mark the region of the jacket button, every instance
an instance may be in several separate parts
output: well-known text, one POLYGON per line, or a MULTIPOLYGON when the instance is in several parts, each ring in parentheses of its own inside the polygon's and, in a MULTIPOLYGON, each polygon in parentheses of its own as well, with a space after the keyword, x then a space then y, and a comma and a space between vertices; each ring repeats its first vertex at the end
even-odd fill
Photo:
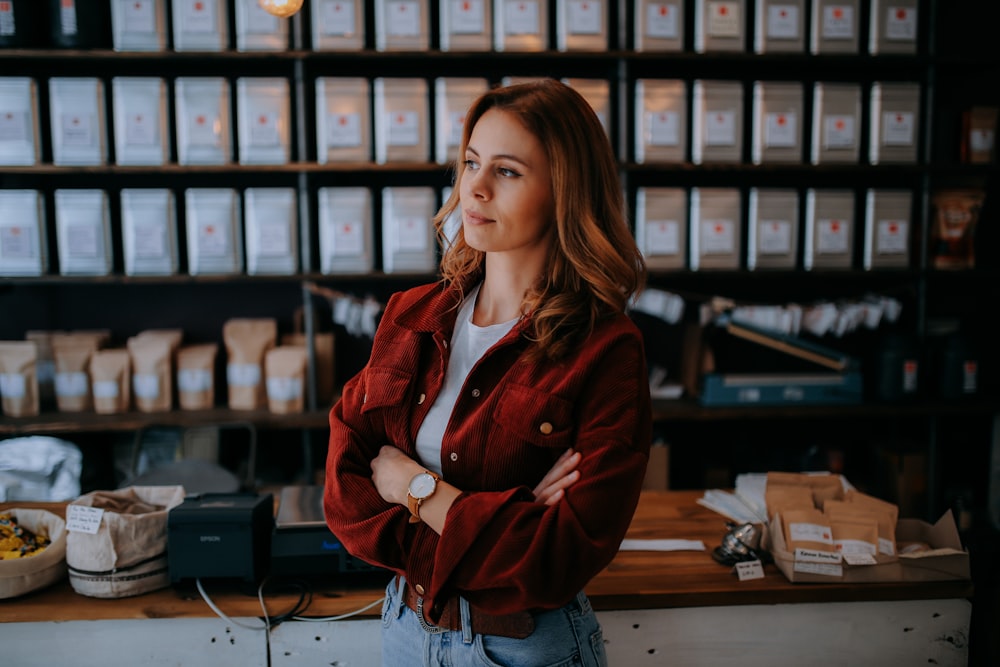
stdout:
POLYGON ((424 402, 426 397, 425 393, 421 393, 419 396, 417 401, 418 405, 422 405, 424 402))
POLYGON ((540 432, 545 435, 551 434, 553 430, 553 425, 548 422, 543 422, 539 427, 540 432))
POLYGON ((481 393, 482 392, 478 389, 474 389, 471 391, 471 395, 476 398, 480 397, 481 393))
POLYGON ((416 592, 420 595, 424 595, 425 590, 423 586, 419 584, 416 584, 414 588, 416 592))
POLYGON ((456 452, 452 452, 449 457, 452 462, 454 462, 458 460, 458 455, 456 452))

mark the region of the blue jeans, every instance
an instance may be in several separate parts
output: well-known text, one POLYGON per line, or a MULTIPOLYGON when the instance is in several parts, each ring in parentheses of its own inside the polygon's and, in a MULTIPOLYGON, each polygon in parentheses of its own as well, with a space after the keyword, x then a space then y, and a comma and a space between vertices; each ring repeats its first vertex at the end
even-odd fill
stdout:
MULTIPOLYGON (((572 602, 561 608, 534 614, 535 630, 528 638, 520 639, 474 633, 467 629, 452 631, 429 632, 423 629, 415 612, 407 607, 402 596, 404 578, 389 581, 382 610, 382 667, 608 667, 600 625, 586 595, 581 591, 572 602)), ((463 598, 460 602, 462 619, 468 619, 469 605, 463 598)))

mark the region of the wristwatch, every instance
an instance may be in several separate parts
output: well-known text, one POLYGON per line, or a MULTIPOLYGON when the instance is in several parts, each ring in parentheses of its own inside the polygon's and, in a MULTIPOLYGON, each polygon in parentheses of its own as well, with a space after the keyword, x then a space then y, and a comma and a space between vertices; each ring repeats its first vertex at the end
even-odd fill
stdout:
POLYGON ((423 471, 413 476, 410 481, 408 487, 408 507, 411 514, 409 521, 411 523, 416 523, 420 521, 419 511, 421 503, 435 492, 437 483, 440 479, 438 475, 430 471, 423 471))

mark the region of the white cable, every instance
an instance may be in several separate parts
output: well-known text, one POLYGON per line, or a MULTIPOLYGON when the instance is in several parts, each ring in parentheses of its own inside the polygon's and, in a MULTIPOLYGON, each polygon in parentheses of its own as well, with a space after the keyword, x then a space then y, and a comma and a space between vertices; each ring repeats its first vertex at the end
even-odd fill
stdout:
POLYGON ((378 599, 371 603, 359 609, 336 616, 319 618, 315 617, 307 617, 293 616, 292 619, 300 621, 315 622, 336 621, 351 617, 361 613, 383 602, 384 597, 378 599))
MULTIPOLYGON (((237 626, 252 630, 270 632, 270 624, 269 617, 263 597, 263 581, 258 588, 258 599, 263 615, 263 626, 250 626, 239 622, 225 614, 210 598, 204 588, 199 577, 196 584, 199 593, 208 606, 222 619, 237 626)), ((293 620, 312 622, 320 621, 321 622, 342 620, 359 614, 383 602, 384 597, 376 600, 361 608, 337 616, 325 617, 310 617, 292 616, 293 620)))
POLYGON ((265 611, 265 619, 262 626, 252 626, 241 623, 227 616, 209 597, 202 585, 200 578, 196 579, 197 588, 201 596, 206 603, 219 617, 232 624, 247 629, 258 631, 269 631, 269 624, 265 611))
POLYGON ((265 629, 269 637, 270 629, 270 622, 263 596, 264 579, 262 580, 258 588, 258 599, 263 615, 263 621, 265 625, 265 629))

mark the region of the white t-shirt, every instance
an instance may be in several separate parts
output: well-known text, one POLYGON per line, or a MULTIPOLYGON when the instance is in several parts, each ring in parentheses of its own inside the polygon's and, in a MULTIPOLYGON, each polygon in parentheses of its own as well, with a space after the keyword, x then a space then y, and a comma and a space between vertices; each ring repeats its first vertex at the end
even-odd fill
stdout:
POLYGON ((484 353, 512 329, 518 318, 482 328, 472 323, 474 307, 480 286, 478 284, 467 296, 460 307, 450 345, 450 356, 442 388, 421 426, 416 437, 416 449, 420 462, 428 469, 441 474, 441 448, 443 436, 458 396, 471 369, 484 353))

